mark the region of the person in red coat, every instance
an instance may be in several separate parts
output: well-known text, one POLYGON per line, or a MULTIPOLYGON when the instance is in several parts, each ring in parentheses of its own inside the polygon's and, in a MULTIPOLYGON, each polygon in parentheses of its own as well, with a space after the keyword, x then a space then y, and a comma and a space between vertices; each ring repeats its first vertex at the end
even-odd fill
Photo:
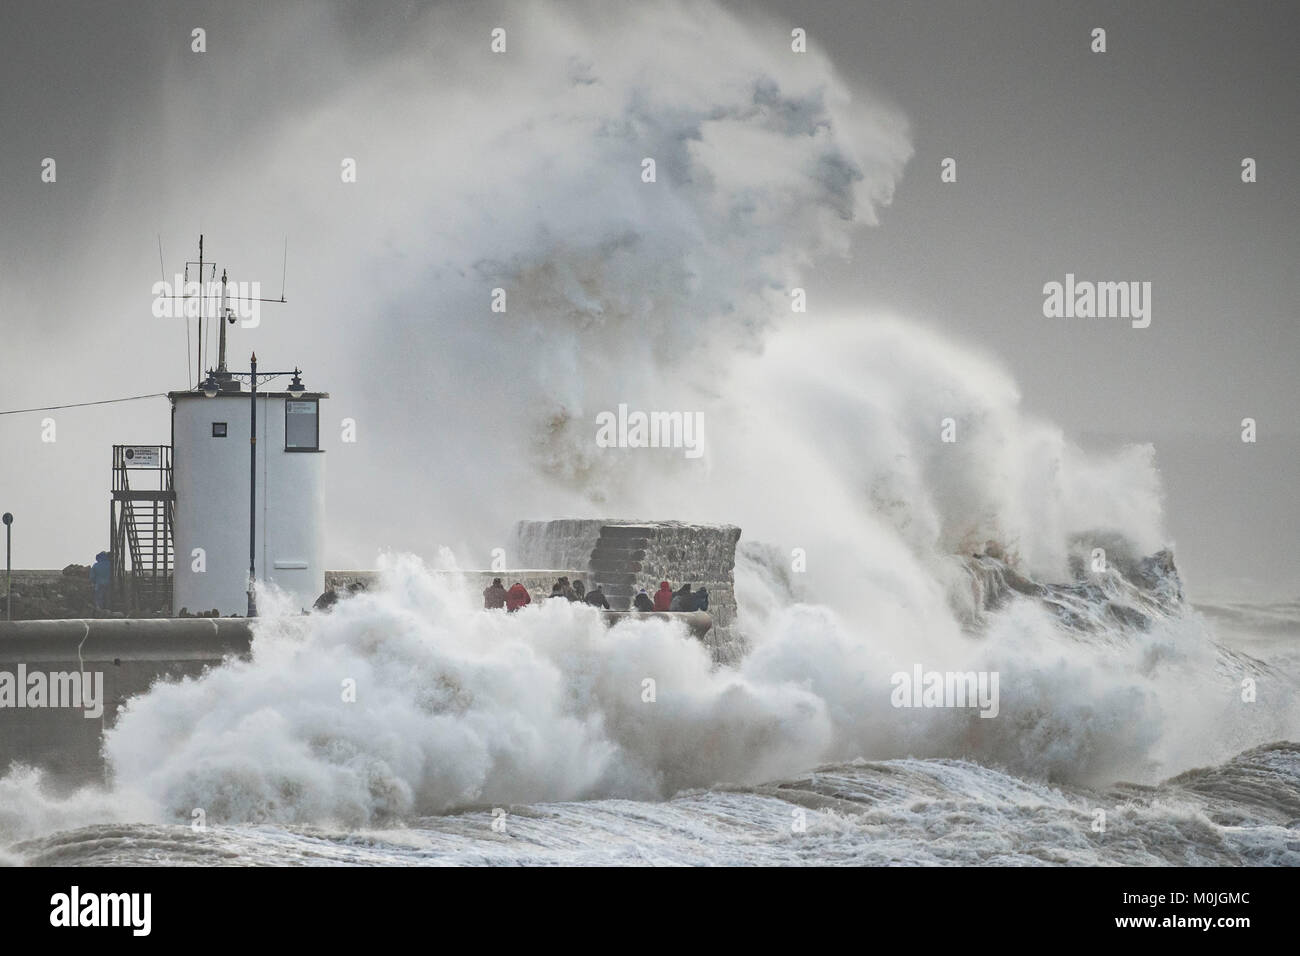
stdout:
POLYGON ((519 582, 515 582, 506 593, 506 608, 508 612, 514 612, 518 610, 522 607, 532 602, 528 590, 519 582))
POLYGON ((658 590, 654 596, 654 609, 657 611, 670 611, 673 594, 668 581, 662 581, 658 590))

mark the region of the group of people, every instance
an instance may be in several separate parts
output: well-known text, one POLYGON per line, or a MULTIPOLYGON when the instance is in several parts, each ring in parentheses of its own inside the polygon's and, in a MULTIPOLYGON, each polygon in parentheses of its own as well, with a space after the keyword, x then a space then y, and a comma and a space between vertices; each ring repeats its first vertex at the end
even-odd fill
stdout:
MULTIPOLYGON (((531 603, 531 597, 526 587, 517 581, 507 590, 503 585, 501 578, 494 578, 492 583, 483 592, 485 609, 504 609, 508 612, 514 612, 531 603)), ((599 584, 587 592, 584 582, 580 580, 571 583, 566 576, 561 576, 553 586, 549 598, 561 598, 572 602, 585 603, 606 609, 610 606, 599 584)))
MULTIPOLYGON (((673 591, 668 581, 662 581, 652 598, 643 587, 634 598, 633 607, 639 611, 708 611, 708 593, 705 587, 692 591, 692 583, 685 583, 678 591, 673 591)), ((504 586, 501 578, 495 578, 483 593, 485 609, 504 609, 508 612, 514 612, 532 602, 527 588, 517 581, 507 590, 504 586)), ((608 610, 610 606, 601 586, 597 584, 588 592, 582 579, 571 582, 567 576, 560 576, 553 585, 549 598, 588 604, 608 610)))
POLYGON ((499 609, 504 608, 509 612, 516 612, 522 607, 531 603, 531 597, 527 589, 517 580, 508 590, 503 586, 501 578, 494 578, 492 584, 484 590, 484 607, 488 609, 499 609))
POLYGON ((674 592, 668 581, 661 581, 658 589, 652 597, 644 587, 640 589, 633 602, 634 608, 640 611, 708 611, 708 590, 703 586, 697 590, 692 590, 692 584, 688 582, 674 592))
POLYGON ((589 591, 586 590, 584 582, 580 579, 571 583, 566 576, 561 576, 553 585, 549 597, 553 599, 559 598, 578 603, 585 603, 608 610, 610 606, 599 583, 589 591))

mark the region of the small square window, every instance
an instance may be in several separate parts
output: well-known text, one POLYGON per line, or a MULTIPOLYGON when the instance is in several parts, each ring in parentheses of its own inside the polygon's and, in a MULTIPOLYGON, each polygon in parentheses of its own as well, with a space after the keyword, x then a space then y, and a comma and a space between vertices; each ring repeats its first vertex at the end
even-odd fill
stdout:
POLYGON ((227 437, 227 422, 212 422, 212 437, 227 437))

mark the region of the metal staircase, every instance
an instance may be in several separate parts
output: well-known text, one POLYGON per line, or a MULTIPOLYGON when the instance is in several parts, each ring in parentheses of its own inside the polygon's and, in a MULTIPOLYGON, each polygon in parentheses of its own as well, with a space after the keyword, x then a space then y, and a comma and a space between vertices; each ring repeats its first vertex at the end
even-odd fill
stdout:
POLYGON ((113 479, 110 509, 110 550, 112 573, 109 605, 111 609, 135 616, 171 615, 174 557, 173 533, 175 493, 172 487, 171 446, 114 445, 113 450, 113 479))

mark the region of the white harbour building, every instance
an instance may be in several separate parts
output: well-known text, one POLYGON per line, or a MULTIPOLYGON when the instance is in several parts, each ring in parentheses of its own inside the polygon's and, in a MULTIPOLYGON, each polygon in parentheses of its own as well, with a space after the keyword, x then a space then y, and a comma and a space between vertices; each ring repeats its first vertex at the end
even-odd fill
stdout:
POLYGON ((324 589, 325 457, 319 441, 320 402, 329 395, 322 392, 257 391, 255 405, 248 389, 227 387, 228 379, 212 398, 203 391, 169 392, 172 408, 175 567, 172 600, 173 615, 185 607, 192 613, 215 609, 223 615, 246 613, 251 541, 255 579, 269 582, 291 595, 296 605, 309 609, 324 589), (256 418, 257 444, 250 443, 253 414, 256 418), (257 496, 250 515, 251 495, 257 496))

